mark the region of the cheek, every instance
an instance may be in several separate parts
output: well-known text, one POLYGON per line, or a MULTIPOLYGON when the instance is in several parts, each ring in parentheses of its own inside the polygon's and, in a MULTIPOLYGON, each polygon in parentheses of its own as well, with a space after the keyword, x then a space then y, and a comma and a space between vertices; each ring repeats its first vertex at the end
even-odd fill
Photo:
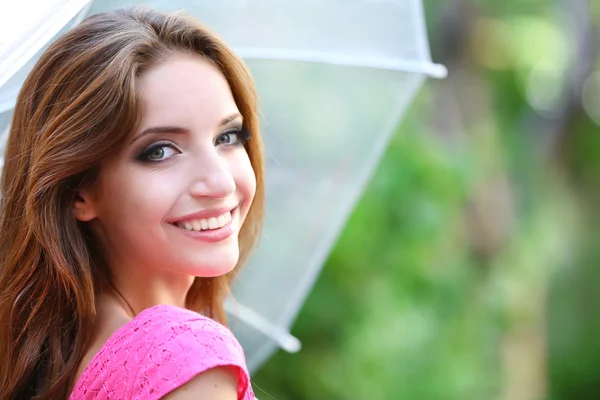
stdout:
POLYGON ((244 156, 234 164, 233 174, 237 189, 243 197, 245 211, 244 216, 247 212, 254 198, 256 190, 256 177, 248 156, 244 152, 244 156))
POLYGON ((166 214, 173 201, 174 186, 178 183, 173 179, 164 179, 160 173, 138 170, 134 168, 128 168, 113 172, 103 180, 103 197, 100 218, 121 226, 133 226, 138 227, 162 220, 166 214))

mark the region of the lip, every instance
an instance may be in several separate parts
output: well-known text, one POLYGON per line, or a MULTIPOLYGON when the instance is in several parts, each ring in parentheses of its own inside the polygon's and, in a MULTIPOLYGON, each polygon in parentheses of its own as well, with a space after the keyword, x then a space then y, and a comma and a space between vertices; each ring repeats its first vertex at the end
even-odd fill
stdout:
POLYGON ((231 208, 228 207, 204 211, 192 214, 183 218, 178 219, 173 223, 170 224, 176 229, 185 235, 193 239, 211 243, 219 242, 229 238, 234 234, 234 227, 232 223, 236 218, 238 210, 238 206, 231 208), (227 212, 231 212, 231 221, 225 225, 223 227, 211 230, 199 231, 187 230, 176 225, 175 222, 190 219, 199 218, 197 219, 215 217, 223 214, 227 212))
POLYGON ((217 208, 204 210, 179 217, 167 221, 167 222, 174 225, 179 222, 190 220, 199 219, 207 219, 213 217, 218 217, 237 208, 240 205, 238 204, 230 206, 225 206, 217 208))

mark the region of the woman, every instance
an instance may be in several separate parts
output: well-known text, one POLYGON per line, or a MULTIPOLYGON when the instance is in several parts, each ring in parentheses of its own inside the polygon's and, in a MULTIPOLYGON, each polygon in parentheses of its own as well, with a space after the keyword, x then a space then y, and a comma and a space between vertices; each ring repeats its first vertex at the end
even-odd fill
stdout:
POLYGON ((14 113, 3 166, 0 232, 0 399, 159 399, 254 399, 241 347, 226 327, 222 302, 235 272, 254 246, 260 230, 264 198, 262 147, 258 125, 256 96, 253 82, 245 66, 221 40, 190 18, 142 9, 94 15, 56 41, 43 55, 22 87, 14 113))

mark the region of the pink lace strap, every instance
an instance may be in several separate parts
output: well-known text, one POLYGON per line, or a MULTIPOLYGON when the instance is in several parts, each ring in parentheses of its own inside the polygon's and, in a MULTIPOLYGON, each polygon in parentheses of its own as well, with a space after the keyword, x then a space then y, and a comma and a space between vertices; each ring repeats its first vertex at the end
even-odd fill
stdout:
POLYGON ((92 360, 79 379, 70 397, 71 400, 128 399, 159 399, 187 382, 200 373, 218 366, 234 366, 238 371, 238 399, 249 400, 255 399, 250 383, 243 350, 233 335, 225 326, 191 311, 172 306, 158 305, 145 310, 134 319, 114 333, 92 360))

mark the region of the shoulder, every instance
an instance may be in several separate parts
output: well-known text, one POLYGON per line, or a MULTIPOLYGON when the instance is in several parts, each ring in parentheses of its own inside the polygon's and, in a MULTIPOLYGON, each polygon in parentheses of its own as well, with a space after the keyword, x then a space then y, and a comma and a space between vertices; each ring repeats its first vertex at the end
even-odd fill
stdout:
POLYGON ((137 323, 133 330, 132 334, 141 338, 147 343, 152 340, 152 346, 163 348, 170 343, 181 345, 206 348, 206 355, 240 358, 240 362, 245 360, 241 346, 230 330, 225 326, 211 319, 189 310, 177 307, 165 305, 158 305, 146 310, 136 317, 137 323))
MULTIPOLYGON (((180 396, 187 392, 196 391, 199 386, 216 386, 225 391, 233 384, 240 398, 251 391, 248 373, 242 348, 229 329, 215 321, 192 311, 165 305, 160 305, 149 308, 141 313, 132 321, 115 332, 90 364, 78 383, 75 391, 83 389, 113 390, 115 398, 133 398, 158 399, 170 393, 180 396)), ((74 397, 84 399, 92 399, 95 397, 74 397)), ((172 399, 184 399, 187 397, 172 397, 172 399)))
POLYGON ((181 386, 166 395, 162 400, 231 400, 239 398, 237 376, 237 371, 231 367, 215 367, 204 372, 196 376, 181 386))

